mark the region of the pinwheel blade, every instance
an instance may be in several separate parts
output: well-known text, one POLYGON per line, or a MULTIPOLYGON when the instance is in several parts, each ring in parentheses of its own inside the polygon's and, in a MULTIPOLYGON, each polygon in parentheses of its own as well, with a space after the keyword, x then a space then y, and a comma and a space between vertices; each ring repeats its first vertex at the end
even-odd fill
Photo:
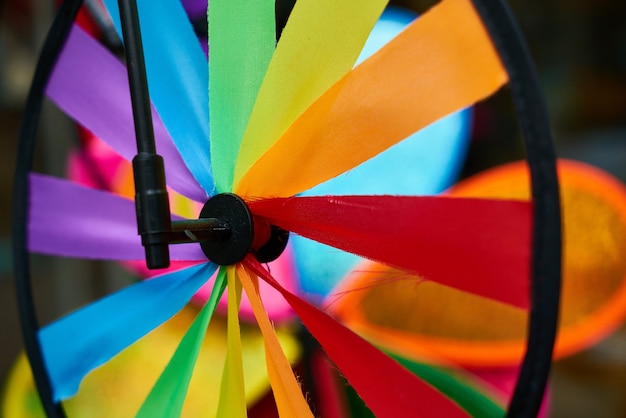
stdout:
POLYGON ((248 203, 252 212, 269 220, 272 224, 319 242, 416 274, 425 279, 523 308, 528 307, 529 289, 530 240, 532 207, 529 202, 508 200, 493 200, 470 198, 403 196, 323 196, 265 199, 248 203))
MULTIPOLYGON (((209 137, 208 74, 206 58, 183 7, 179 1, 159 0, 138 0, 137 4, 139 15, 150 94, 158 112, 187 166, 207 193, 213 196, 215 187, 211 169, 209 137)), ((117 0, 103 0, 119 33, 121 33, 117 0)))
MULTIPOLYGON (((135 206, 133 201, 108 192, 92 189, 64 180, 44 175, 32 173, 30 177, 31 192, 28 231, 28 246, 30 251, 44 254, 93 259, 126 260, 141 260, 145 258, 145 252, 141 244, 141 240, 137 232, 135 206)), ((171 247, 171 260, 192 261, 207 259, 198 244, 182 244, 171 247)))
MULTIPOLYGON (((443 118, 421 130, 353 169, 302 193, 309 196, 357 194, 431 195, 440 193, 451 186, 456 179, 461 168, 469 144, 471 109, 466 109, 443 118)), ((360 258, 348 253, 334 250, 316 242, 293 235, 290 240, 299 261, 297 265, 301 290, 307 295, 324 296, 357 264, 360 258)), ((391 6, 386 9, 374 27, 360 55, 358 63, 362 62, 402 32, 417 16, 414 12, 404 9, 391 6)))
POLYGON ((245 290, 250 301, 258 324, 264 337, 267 362, 267 368, 270 381, 279 416, 291 417, 314 418, 291 367, 282 349, 272 324, 263 306, 260 296, 257 277, 254 273, 250 275, 248 270, 239 265, 237 271, 242 286, 245 290))
POLYGON ((275 48, 276 39, 275 26, 275 0, 252 1, 212 0, 209 5, 209 37, 211 41, 210 49, 209 86, 211 151, 213 172, 218 192, 231 192, 235 165, 242 138, 260 86, 275 48))
POLYGON ((55 400, 59 401, 75 394, 81 381, 90 371, 106 362, 121 351, 170 318, 185 305, 201 285, 205 283, 215 271, 217 266, 211 263, 203 264, 140 282, 121 290, 82 308, 46 326, 39 331, 39 337, 55 400))
POLYGON ((251 198, 260 196, 283 197, 295 195, 357 166, 420 129, 453 112, 467 107, 497 91, 507 80, 507 75, 485 29, 470 0, 444 0, 409 26, 405 31, 331 87, 296 120, 275 144, 254 162, 234 188, 237 193, 251 198))
MULTIPOLYGON (((456 177, 465 153, 469 137, 469 111, 462 111, 451 115, 434 123, 350 171, 321 184, 303 193, 306 196, 356 194, 369 195, 382 194, 405 195, 431 195, 441 193, 451 185, 456 177)), ((298 236, 294 236, 290 239, 298 261, 297 266, 300 277, 299 282, 302 290, 309 295, 324 296, 359 262, 359 258, 346 252, 336 251, 318 243, 298 236)))
MULTIPOLYGON (((78 26, 74 27, 58 60, 46 90, 48 97, 60 108, 77 122, 88 129, 130 162, 137 153, 127 73, 121 62, 78 26)), ((204 202, 208 195, 197 182, 186 166, 157 113, 153 110, 152 114, 156 146, 159 153, 164 157, 167 182, 170 187, 193 200, 204 202)))
POLYGON ((392 359, 320 310, 282 288, 256 260, 249 256, 244 262, 246 267, 278 290, 292 306, 303 323, 320 344, 330 358, 358 393, 376 417, 384 417, 395 418, 401 416, 439 417, 467 417, 468 415, 455 403, 405 369, 392 359))
POLYGON ((223 293, 226 286, 225 271, 221 269, 216 278, 211 295, 205 305, 198 314, 196 318, 185 334, 170 361, 145 400, 136 416, 138 418, 166 418, 180 416, 189 385, 205 334, 218 302, 223 293))
POLYGON ((413 373, 436 388, 438 390, 450 398, 455 400, 459 405, 473 417, 498 418, 505 416, 505 412, 503 406, 494 399, 486 395, 489 391, 486 386, 478 377, 462 370, 452 370, 434 366, 424 363, 419 363, 402 358, 398 356, 390 355, 393 358, 413 373))
POLYGON ((219 401, 217 411, 217 416, 220 417, 246 418, 245 386, 243 364, 241 330, 238 313, 241 300, 242 288, 236 276, 234 265, 227 267, 228 288, 227 337, 227 351, 222 376, 219 401))
POLYGON ((372 28, 381 14, 388 0, 372 0, 364 2, 359 0, 346 0, 339 2, 332 0, 299 0, 295 5, 268 68, 266 76, 262 84, 245 133, 236 165, 235 184, 252 165, 287 129, 298 116, 314 101, 353 66, 372 28))

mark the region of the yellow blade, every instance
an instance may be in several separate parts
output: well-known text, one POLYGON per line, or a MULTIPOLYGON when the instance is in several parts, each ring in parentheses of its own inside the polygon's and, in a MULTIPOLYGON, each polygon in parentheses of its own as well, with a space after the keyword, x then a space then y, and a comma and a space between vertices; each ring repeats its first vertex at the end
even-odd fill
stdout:
POLYGON ((294 7, 268 68, 265 78, 261 86, 242 141, 235 171, 235 184, 249 168, 287 129, 304 110, 353 66, 372 28, 385 7, 387 0, 299 0, 294 7))
POLYGON ((404 32, 330 88, 292 124, 288 130, 250 169, 234 189, 238 194, 249 197, 286 197, 296 194, 344 172, 374 156, 418 130, 452 112, 470 105, 492 94, 507 81, 507 75, 480 19, 469 0, 444 0, 409 26, 404 32))

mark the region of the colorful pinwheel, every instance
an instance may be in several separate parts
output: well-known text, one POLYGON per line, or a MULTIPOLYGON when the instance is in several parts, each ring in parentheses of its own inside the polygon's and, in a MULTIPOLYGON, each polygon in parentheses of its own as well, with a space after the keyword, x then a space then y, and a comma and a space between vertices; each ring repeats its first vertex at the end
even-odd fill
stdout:
MULTIPOLYGON (((139 3, 158 151, 165 159, 168 185, 175 191, 202 204, 217 193, 232 192, 243 198, 254 216, 300 236, 416 274, 425 279, 520 308, 528 308, 531 204, 515 200, 386 195, 298 195, 353 169, 435 121, 489 96, 507 82, 507 74, 472 4, 466 0, 443 0, 371 57, 351 69, 386 2, 298 0, 277 46, 275 42, 274 2, 212 1, 209 7, 210 66, 207 80, 206 59, 180 4, 166 1, 139 3)), ((179 416, 202 339, 221 294, 228 288, 228 349, 217 411, 217 416, 246 416, 238 310, 244 290, 264 339, 268 375, 280 416, 313 416, 264 308, 260 282, 283 297, 345 378, 377 416, 466 416, 461 399, 450 400, 379 350, 292 291, 250 254, 236 264, 220 267, 207 260, 197 244, 172 246, 172 259, 200 263, 138 283, 80 309, 42 328, 39 337, 56 401, 72 396, 85 376, 178 312, 217 271, 207 300, 139 411, 138 416, 179 416)), ((33 252, 75 257, 127 260, 144 258, 136 232, 134 202, 122 197, 35 173, 31 177, 29 245, 33 252)), ((72 33, 46 92, 57 105, 128 159, 136 153, 124 66, 77 28, 72 33)), ((112 17, 119 27, 117 3, 105 0, 112 17)))

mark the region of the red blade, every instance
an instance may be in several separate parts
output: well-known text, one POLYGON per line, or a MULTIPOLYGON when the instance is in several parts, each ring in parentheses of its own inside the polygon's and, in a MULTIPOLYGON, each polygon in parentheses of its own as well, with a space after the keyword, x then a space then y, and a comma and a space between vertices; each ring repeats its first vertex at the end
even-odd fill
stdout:
POLYGON ((522 201, 420 196, 321 196, 313 197, 272 198, 249 202, 249 207, 254 214, 267 218, 272 224, 319 242, 419 275, 423 278, 522 308, 528 308, 531 222, 531 203, 522 201))
POLYGON ((253 258, 249 256, 244 261, 245 267, 264 280, 281 293, 291 305, 314 338, 319 342, 329 357, 377 417, 394 418, 402 416, 459 418, 469 416, 458 405, 411 373, 372 345, 316 307, 287 291, 253 258))

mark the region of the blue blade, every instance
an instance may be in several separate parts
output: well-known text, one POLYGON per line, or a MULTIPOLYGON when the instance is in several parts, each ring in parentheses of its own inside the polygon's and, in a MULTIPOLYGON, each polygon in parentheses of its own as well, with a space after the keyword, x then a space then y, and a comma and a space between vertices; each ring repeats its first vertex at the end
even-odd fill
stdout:
MULTIPOLYGON (((209 195, 215 194, 215 189, 210 160, 208 94, 208 66, 204 53, 180 1, 160 0, 139 0, 137 2, 151 99, 186 164, 197 180, 209 195)), ((117 0, 103 0, 120 35, 121 33, 120 19, 117 0)))
POLYGON ((75 395, 82 379, 91 371, 109 360, 121 351, 176 314, 190 299, 195 293, 216 271, 217 265, 210 263, 202 264, 134 284, 82 308, 48 325, 40 330, 39 335, 45 362, 53 388, 55 402, 75 395))

